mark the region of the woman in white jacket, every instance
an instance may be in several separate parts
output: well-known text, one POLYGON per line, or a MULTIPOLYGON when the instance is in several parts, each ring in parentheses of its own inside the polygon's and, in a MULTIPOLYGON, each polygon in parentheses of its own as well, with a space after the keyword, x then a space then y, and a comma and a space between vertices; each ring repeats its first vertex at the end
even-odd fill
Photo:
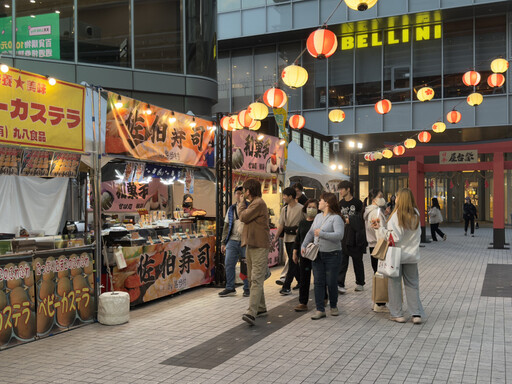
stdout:
POLYGON ((447 239, 446 235, 439 229, 439 225, 443 220, 442 214, 441 212, 439 203, 437 198, 432 198, 431 203, 431 207, 428 213, 432 239, 433 241, 437 241, 436 233, 440 235, 444 241, 447 239))
MULTIPOLYGON (((389 300, 390 320, 402 323, 408 321, 404 316, 402 305, 402 293, 401 280, 403 277, 407 302, 407 308, 412 316, 412 320, 414 324, 421 324, 424 313, 423 307, 419 295, 419 283, 418 262, 420 257, 419 248, 421 235, 420 218, 419 212, 416 205, 414 197, 410 189, 404 188, 399 191, 396 197, 396 205, 387 224, 387 230, 391 232, 396 246, 401 249, 401 254, 400 273, 398 277, 388 279, 388 290, 389 300)), ((372 226, 376 229, 382 228, 379 223, 375 222, 372 226)))

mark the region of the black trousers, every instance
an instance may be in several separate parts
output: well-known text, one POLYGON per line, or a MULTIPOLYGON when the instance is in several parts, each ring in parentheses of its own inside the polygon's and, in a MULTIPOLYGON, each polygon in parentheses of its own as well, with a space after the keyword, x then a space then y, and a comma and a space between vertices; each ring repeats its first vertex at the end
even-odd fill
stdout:
POLYGON ((442 237, 444 237, 445 234, 439 229, 439 223, 435 223, 437 224, 430 224, 431 234, 433 241, 437 241, 436 233, 440 235, 442 237))
POLYGON ((288 264, 289 268, 283 285, 283 289, 291 289, 291 284, 294 278, 295 278, 300 285, 299 267, 300 266, 293 261, 293 250, 294 242, 285 242, 286 251, 288 256, 288 264))
POLYGON ((352 251, 350 255, 343 252, 341 264, 339 273, 338 278, 338 285, 341 287, 345 287, 345 282, 346 274, 348 269, 349 261, 350 256, 352 259, 353 266, 356 279, 356 284, 364 286, 365 284, 365 277, 363 261, 363 252, 359 251, 352 251))
POLYGON ((465 224, 464 231, 467 233, 469 223, 471 223, 471 234, 474 234, 474 226, 475 218, 473 217, 471 218, 465 218, 465 224))
MULTIPOLYGON (((311 279, 312 267, 312 261, 301 256, 299 258, 300 286, 299 291, 299 303, 302 304, 307 305, 309 300, 309 295, 311 279)), ((328 293, 326 285, 325 292, 325 299, 328 300, 328 293)))
POLYGON ((371 259, 371 265, 374 273, 376 273, 378 268, 378 259, 372 256, 371 255, 374 249, 374 247, 369 247, 369 251, 371 259))

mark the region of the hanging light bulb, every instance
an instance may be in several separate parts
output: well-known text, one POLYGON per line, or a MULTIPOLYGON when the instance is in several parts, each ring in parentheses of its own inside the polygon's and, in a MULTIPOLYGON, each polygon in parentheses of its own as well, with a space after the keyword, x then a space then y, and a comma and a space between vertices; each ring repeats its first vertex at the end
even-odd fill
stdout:
POLYGON ((54 86, 56 83, 56 79, 52 77, 48 77, 48 81, 51 86, 54 86))
POLYGON ((335 123, 339 123, 343 121, 345 118, 345 114, 343 110, 339 109, 335 109, 330 111, 328 116, 330 121, 335 123))
POLYGON ((445 131, 446 129, 446 124, 442 122, 437 122, 432 125, 432 130, 436 133, 441 133, 445 131))
POLYGON ((171 116, 169 117, 169 121, 171 124, 176 122, 176 118, 174 112, 171 112, 171 116))
POLYGON ((257 102, 253 102, 255 103, 252 103, 248 106, 247 111, 250 117, 255 120, 261 120, 265 119, 268 115, 268 108, 265 104, 257 102))
POLYGON ((345 4, 351 9, 358 11, 365 11, 368 9, 372 8, 377 2, 377 0, 345 0, 345 4))
POLYGON ((392 151, 388 149, 384 149, 382 152, 383 157, 387 158, 388 159, 392 157, 393 156, 393 152, 392 151))
POLYGON ((117 100, 115 104, 115 107, 118 108, 118 109, 123 107, 123 105, 121 95, 118 95, 117 100))
POLYGON ((416 147, 416 141, 414 139, 410 138, 405 140, 404 145, 407 149, 411 149, 416 147))
POLYGON ((152 113, 151 109, 149 104, 146 104, 146 108, 144 112, 147 115, 151 115, 152 113))
POLYGON ((9 71, 9 67, 7 65, 3 64, 0 67, 1 72, 6 73, 9 71))
POLYGON ((284 68, 281 75, 283 82, 288 86, 293 89, 302 87, 307 82, 308 78, 308 74, 307 70, 302 67, 295 65, 291 65, 284 68))
POLYGON ((191 123, 190 122, 190 127, 194 128, 197 124, 196 125, 195 117, 193 117, 193 119, 191 123))

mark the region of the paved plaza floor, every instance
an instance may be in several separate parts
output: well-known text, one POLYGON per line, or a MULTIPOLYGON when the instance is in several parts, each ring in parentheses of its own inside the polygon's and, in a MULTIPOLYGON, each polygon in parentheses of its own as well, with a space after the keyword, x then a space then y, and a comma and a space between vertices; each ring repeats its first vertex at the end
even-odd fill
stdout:
MULTIPOLYGON (((421 249, 420 274, 420 294, 427 316, 422 325, 400 324, 389 321, 387 314, 371 312, 371 269, 369 256, 365 256, 367 283, 365 291, 356 293, 352 265, 347 276, 347 293, 339 297, 340 316, 311 321, 310 317, 315 305, 310 299, 309 313, 294 313, 293 308, 298 302, 297 290, 290 296, 281 296, 275 281, 282 269, 274 267, 272 277, 266 281, 265 288, 269 313, 267 317, 257 319, 257 326, 251 327, 240 319, 248 304, 239 287, 236 297, 218 297, 219 289, 208 287, 200 288, 133 309, 129 324, 112 327, 94 324, 0 352, 0 383, 345 383, 512 383, 512 252, 508 250, 491 250, 487 248, 492 240, 492 228, 476 229, 476 237, 464 237, 461 228, 446 228, 448 240, 427 244, 421 249)), ((512 231, 507 228, 506 239, 511 240, 512 231)))

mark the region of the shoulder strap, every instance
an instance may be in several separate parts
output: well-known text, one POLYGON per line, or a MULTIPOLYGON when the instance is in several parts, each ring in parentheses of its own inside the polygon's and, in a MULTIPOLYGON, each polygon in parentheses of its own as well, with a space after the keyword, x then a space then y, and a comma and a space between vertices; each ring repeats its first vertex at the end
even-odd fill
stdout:
POLYGON ((233 205, 234 211, 234 213, 237 221, 239 218, 237 210, 237 205, 235 204, 233 205))

